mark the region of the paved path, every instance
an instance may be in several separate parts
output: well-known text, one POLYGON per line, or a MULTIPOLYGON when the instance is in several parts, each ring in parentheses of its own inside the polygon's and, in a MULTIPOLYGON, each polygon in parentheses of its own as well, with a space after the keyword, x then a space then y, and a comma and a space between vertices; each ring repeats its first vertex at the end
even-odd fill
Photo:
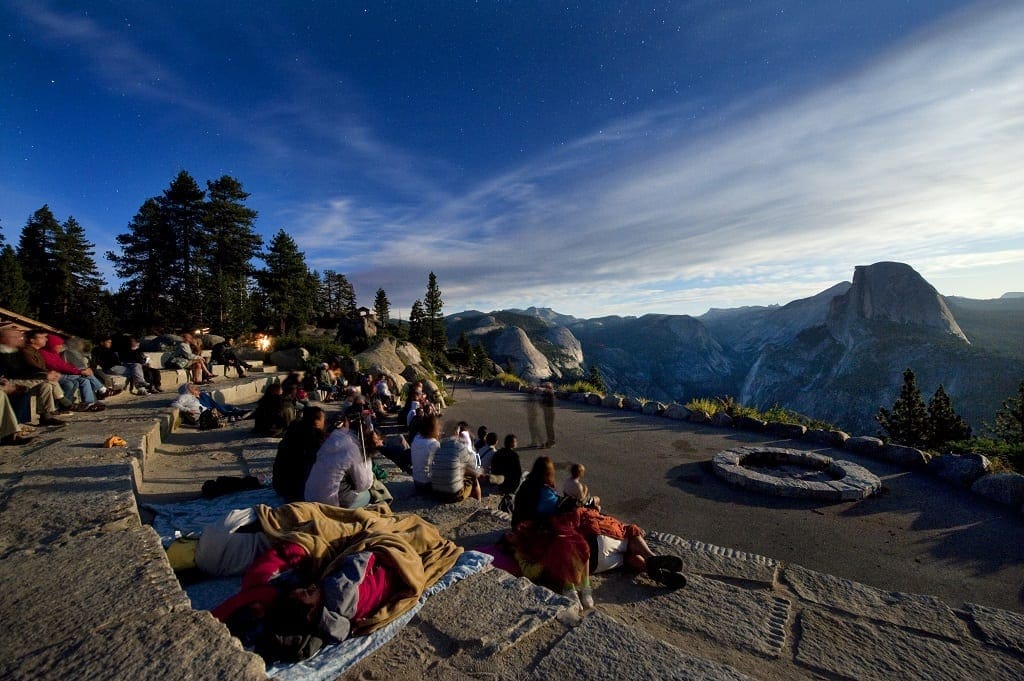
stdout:
MULTIPOLYGON (((649 528, 791 562, 889 590, 934 594, 952 604, 972 602, 1024 612, 1024 518, 932 478, 844 451, 832 454, 858 463, 882 478, 887 492, 863 501, 828 505, 768 497, 735 488, 715 477, 706 464, 715 452, 742 444, 769 442, 763 436, 678 422, 651 416, 560 402, 556 414, 557 446, 547 451, 521 450, 524 468, 539 454, 549 454, 560 467, 560 477, 569 462, 578 461, 587 466, 586 481, 611 512, 649 528)), ((514 431, 523 445, 529 442, 525 394, 458 386, 446 419, 468 421, 473 430, 481 423, 503 435, 514 431)), ((799 449, 815 449, 815 445, 788 441, 772 443, 799 449)))

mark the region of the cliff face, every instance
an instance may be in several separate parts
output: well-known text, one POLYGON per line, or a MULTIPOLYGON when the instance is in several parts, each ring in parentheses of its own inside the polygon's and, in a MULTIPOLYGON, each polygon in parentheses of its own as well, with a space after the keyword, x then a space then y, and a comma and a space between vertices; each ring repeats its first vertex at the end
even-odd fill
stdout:
POLYGON ((958 410, 976 426, 991 416, 1024 376, 1024 299, 1010 298, 988 301, 943 298, 923 277, 904 263, 883 262, 855 268, 853 283, 842 282, 814 296, 779 306, 713 310, 699 318, 679 315, 577 319, 545 309, 464 314, 448 332, 457 338, 460 328, 487 340, 488 351, 500 348, 511 357, 522 357, 524 369, 537 379, 577 375, 592 363, 600 368, 611 391, 665 401, 682 401, 701 396, 734 395, 747 404, 768 408, 775 403, 864 433, 877 430, 873 417, 880 406, 891 404, 898 392, 904 368, 913 368, 926 399, 942 382, 958 410))
POLYGON ((852 343, 852 335, 860 331, 864 321, 881 321, 927 328, 968 341, 942 296, 918 273, 906 264, 893 262, 882 262, 867 266, 856 266, 853 283, 845 294, 833 298, 827 323, 834 334, 852 343))

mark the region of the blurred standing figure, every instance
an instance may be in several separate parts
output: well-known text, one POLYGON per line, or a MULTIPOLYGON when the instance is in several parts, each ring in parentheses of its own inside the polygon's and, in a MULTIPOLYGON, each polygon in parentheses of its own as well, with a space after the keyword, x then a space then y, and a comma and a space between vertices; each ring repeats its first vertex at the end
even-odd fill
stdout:
POLYGON ((543 386, 544 390, 541 396, 541 402, 546 431, 546 441, 542 446, 545 448, 553 447, 556 443, 554 426, 555 410, 555 396, 552 382, 546 382, 543 386))

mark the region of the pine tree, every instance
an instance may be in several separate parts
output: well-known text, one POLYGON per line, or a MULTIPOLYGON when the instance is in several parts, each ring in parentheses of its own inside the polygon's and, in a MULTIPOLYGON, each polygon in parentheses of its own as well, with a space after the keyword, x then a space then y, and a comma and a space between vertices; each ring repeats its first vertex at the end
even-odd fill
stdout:
POLYGON ((478 341, 473 350, 472 364, 471 365, 473 374, 481 378, 491 378, 493 375, 493 363, 489 356, 482 342, 478 341))
POLYGON ((294 241, 284 230, 280 230, 274 237, 266 254, 262 256, 266 263, 266 269, 259 271, 256 275, 267 309, 283 334, 289 326, 304 324, 311 318, 316 290, 316 281, 306 265, 304 254, 300 251, 294 241))
POLYGON ((995 414, 995 422, 989 428, 998 439, 1010 444, 1024 444, 1024 379, 1019 385, 1017 395, 1009 398, 1004 401, 1001 409, 995 414))
POLYGON ((598 392, 603 393, 607 392, 607 386, 600 370, 597 364, 592 363, 589 368, 589 370, 585 380, 593 386, 598 392))
POLYGON ((915 447, 925 445, 929 440, 929 418, 928 411, 916 383, 916 379, 912 370, 908 368, 903 373, 904 382, 899 396, 895 401, 891 411, 881 407, 875 418, 886 432, 893 443, 915 447))
POLYGON ((430 271, 428 279, 428 284, 423 307, 425 344, 428 352, 438 357, 444 354, 447 346, 447 340, 443 315, 443 302, 441 292, 438 286, 436 275, 430 271))
POLYGON ((461 331, 456 346, 461 361, 465 364, 471 363, 473 356, 473 349, 466 333, 461 331))
POLYGON ((53 272, 53 260, 54 246, 57 235, 61 230, 60 225, 48 205, 44 205, 29 218, 22 230, 17 250, 17 256, 24 280, 28 287, 29 302, 28 309, 32 316, 39 317, 41 312, 52 309, 54 298, 54 291, 50 285, 53 272))
POLYGON ((970 439, 972 430, 970 425, 954 411, 950 399, 941 383, 928 404, 930 434, 928 443, 931 448, 939 448, 950 442, 970 439))
POLYGON ((94 259, 94 245, 87 240, 83 227, 70 215, 55 236, 52 264, 51 285, 53 289, 53 306, 47 315, 43 315, 44 320, 64 328, 74 328, 82 333, 82 323, 90 322, 103 311, 103 301, 101 293, 105 284, 94 259))
POLYGON ((157 327, 168 325, 177 327, 184 323, 184 314, 180 306, 183 302, 182 282, 173 275, 179 256, 176 246, 176 236, 165 218, 157 197, 145 200, 128 227, 128 231, 117 236, 116 240, 121 247, 121 253, 110 251, 105 255, 114 265, 116 274, 124 280, 118 297, 131 322, 143 328, 157 327))
POLYGON ((409 317, 409 341, 421 349, 425 349, 427 340, 425 324, 425 315, 422 303, 417 299, 412 305, 409 317))
POLYGON ((217 322, 222 333, 235 334, 249 325, 248 280, 253 272, 252 259, 258 255, 263 245, 261 237, 253 230, 258 213, 243 204, 249 196, 237 179, 225 175, 216 180, 207 182, 208 198, 204 208, 203 221, 205 247, 202 251, 201 260, 205 282, 203 288, 208 294, 206 298, 206 317, 217 322))
POLYGON ((19 314, 27 314, 29 307, 29 288, 23 276, 20 264, 14 249, 11 245, 6 243, 1 233, 0 235, 0 306, 19 314))
POLYGON ((201 293, 197 275, 203 259, 203 255, 209 243, 204 227, 203 221, 206 210, 205 193, 187 171, 181 171, 158 199, 162 215, 173 236, 173 245, 177 250, 175 278, 171 285, 180 284, 182 291, 187 291, 195 299, 201 293))
POLYGON ((344 274, 338 274, 337 277, 338 302, 340 314, 350 317, 354 317, 358 314, 357 299, 354 287, 344 274))
POLYGON ((380 324, 385 327, 389 324, 390 318, 390 303, 383 288, 378 288, 375 296, 374 305, 374 312, 380 324))

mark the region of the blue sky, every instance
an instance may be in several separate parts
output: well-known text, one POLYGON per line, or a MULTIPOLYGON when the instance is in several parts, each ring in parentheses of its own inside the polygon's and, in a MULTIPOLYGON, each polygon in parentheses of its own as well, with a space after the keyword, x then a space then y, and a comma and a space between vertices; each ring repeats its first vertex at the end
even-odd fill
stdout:
POLYGON ((549 3, 57 2, 0 0, 0 226, 12 242, 31 212, 47 202, 60 219, 74 214, 103 254, 147 197, 159 194, 182 168, 202 181, 230 173, 249 190, 263 236, 284 228, 297 239, 312 267, 346 272, 366 305, 380 285, 401 311, 422 295, 430 269, 438 274, 448 311, 539 305, 580 316, 653 312, 700 314, 710 307, 787 302, 852 277, 853 266, 887 259, 909 262, 944 293, 989 298, 1024 286, 1024 9, 1019 3, 922 1, 802 2, 549 3))

